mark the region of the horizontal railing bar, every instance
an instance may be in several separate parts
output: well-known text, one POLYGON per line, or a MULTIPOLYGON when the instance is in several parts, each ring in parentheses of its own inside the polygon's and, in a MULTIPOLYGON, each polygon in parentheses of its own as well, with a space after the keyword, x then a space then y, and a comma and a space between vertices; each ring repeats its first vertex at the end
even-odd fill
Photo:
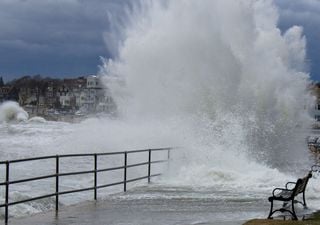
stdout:
MULTIPOLYGON (((97 189, 108 187, 122 184, 124 183, 124 181, 119 181, 121 182, 117 182, 109 184, 101 185, 97 186, 97 189)), ((143 176, 145 177, 141 177, 128 180, 126 182, 133 182, 139 180, 146 179, 149 177, 147 176, 143 176)), ((151 177, 160 176, 161 174, 160 172, 159 174, 155 174, 150 176, 151 177)))
POLYGON ((90 157, 96 155, 93 153, 80 153, 78 154, 67 154, 59 155, 59 158, 65 158, 80 157, 90 157))
POLYGON ((103 172, 116 170, 120 169, 124 169, 126 167, 122 166, 118 166, 120 167, 115 167, 102 169, 98 169, 97 172, 103 172))
POLYGON ((151 164, 154 163, 161 163, 169 161, 167 160, 155 160, 150 162, 151 164))
POLYGON ((12 160, 4 161, 0 161, 0 164, 12 163, 16 163, 21 162, 38 160, 47 159, 52 159, 57 157, 61 158, 76 157, 85 157, 97 155, 100 156, 107 155, 124 154, 126 151, 129 155, 131 153, 148 152, 149 150, 154 151, 159 151, 172 150, 172 148, 168 147, 166 148, 147 149, 136 150, 124 151, 118 152, 114 152, 96 153, 92 153, 74 154, 67 154, 57 155, 53 155, 38 157, 33 157, 29 158, 12 160))
MULTIPOLYGON (((52 178, 56 177, 56 174, 51 174, 53 175, 48 175, 30 178, 18 180, 16 180, 8 182, 10 184, 14 184, 32 181, 40 180, 45 179, 52 178)), ((58 174, 59 177, 66 176, 77 175, 93 173, 96 171, 94 170, 89 170, 87 171, 72 172, 66 173, 62 173, 58 174)), ((124 167, 125 166, 121 166, 119 167, 114 167, 112 168, 100 169, 95 172, 102 172, 120 169, 123 169, 124 167)), ((140 166, 149 164, 148 163, 148 162, 142 162, 144 163, 139 163, 135 164, 127 165, 127 168, 140 166)), ((160 163, 168 161, 166 160, 158 160, 154 161, 152 161, 149 163, 160 163)), ((2 182, 1 184, 0 182, 0 186, 6 185, 6 182, 2 182)))
POLYGON ((117 152, 111 152, 97 153, 97 156, 101 156, 114 155, 118 155, 123 154, 126 152, 124 151, 121 151, 117 152))
POLYGON ((154 151, 160 151, 171 150, 171 148, 167 147, 169 148, 161 148, 151 149, 147 149, 137 150, 127 151, 128 155, 129 153, 133 153, 148 152, 149 150, 154 151))
POLYGON ((56 158, 56 155, 51 155, 47 156, 37 157, 28 158, 20 159, 12 160, 4 161, 0 161, 0 164, 4 164, 8 162, 9 163, 15 163, 29 161, 40 160, 47 159, 51 159, 56 158))
MULTIPOLYGON (((120 169, 124 169, 126 167, 122 166, 120 166, 118 167, 109 168, 103 169, 99 169, 95 172, 102 172, 114 170, 120 169)), ((127 168, 139 166, 146 165, 149 163, 147 162, 142 162, 144 163, 140 163, 127 165, 127 168)), ((159 160, 155 161, 151 161, 150 163, 158 163, 167 162, 167 160, 159 160)))
POLYGON ((51 174, 53 175, 48 175, 36 177, 28 178, 19 180, 9 181, 8 184, 14 184, 26 182, 45 179, 56 177, 56 174, 51 174))
POLYGON ((137 150, 127 151, 128 155, 130 153, 136 153, 147 152, 150 150, 148 149, 140 149, 142 150, 137 150))
MULTIPOLYGON (((53 194, 49 194, 32 198, 14 202, 8 203, 8 206, 12 205, 19 204, 31 201, 39 200, 40 199, 47 198, 51 197, 56 196, 56 193, 51 193, 53 194)), ((67 194, 79 192, 92 190, 96 188, 94 187, 88 187, 90 188, 85 188, 73 190, 66 191, 60 192, 59 191, 58 195, 62 195, 67 194)), ((124 183, 124 181, 119 181, 121 182, 109 183, 111 184, 100 185, 96 187, 98 189, 112 186, 119 185, 124 183)), ((147 177, 149 176, 144 176, 142 177, 141 177, 130 179, 126 181, 127 183, 145 179, 149 178, 147 177)), ((153 177, 161 175, 160 173, 158 174, 154 174, 149 177, 153 177)), ((6 204, 0 204, 0 208, 6 206, 6 204)))
POLYGON ((85 174, 93 173, 96 171, 94 170, 90 170, 86 171, 82 171, 74 172, 61 173, 58 175, 59 177, 66 176, 76 175, 85 174))
MULTIPOLYGON (((136 181, 146 179, 149 177, 147 176, 142 176, 144 177, 140 177, 127 180, 127 183, 136 181)), ((150 175, 150 177, 153 177, 161 175, 161 173, 157 174, 150 175)))
MULTIPOLYGON (((73 190, 60 192, 57 194, 61 195, 73 193, 78 192, 87 191, 95 189, 95 187, 90 187, 88 188, 79 189, 73 190)), ((117 182, 109 184, 102 185, 96 186, 97 189, 104 188, 104 187, 108 187, 122 184, 125 182, 123 181, 119 181, 121 182, 117 182)), ((126 182, 129 183, 127 182, 132 182, 144 179, 147 179, 148 177, 148 176, 143 176, 145 177, 140 177, 132 179, 127 180, 126 182)), ((151 177, 153 177, 161 175, 162 174, 155 174, 153 175, 149 176, 151 177)))
POLYGON ((121 182, 117 182, 103 185, 99 185, 98 184, 97 189, 104 188, 112 186, 119 185, 124 183, 124 181, 119 181, 121 182))
POLYGON ((152 151, 162 151, 171 150, 174 148, 170 147, 166 147, 162 148, 155 148, 149 149, 152 151))
MULTIPOLYGON (((112 152, 94 153, 75 154, 71 154, 59 155, 59 157, 76 157, 87 156, 91 156, 98 155, 96 156, 112 155, 123 154, 127 152, 128 154, 130 153, 134 153, 147 152, 150 150, 148 149, 142 149, 140 150, 134 150, 126 151, 112 152)), ((159 148, 155 149, 149 149, 152 151, 159 151, 170 150, 170 148, 159 148)))
MULTIPOLYGON (((56 177, 56 174, 51 174, 53 175, 48 175, 30 178, 20 180, 16 180, 8 182, 10 184, 24 183, 25 182, 33 181, 45 179, 52 178, 56 177)), ((66 173, 61 173, 58 175, 59 177, 66 176, 78 175, 85 174, 93 173, 96 171, 94 170, 91 170, 87 171, 72 172, 66 173)), ((102 172, 120 169, 122 169, 125 167, 123 166, 119 167, 116 167, 104 169, 100 169, 95 172, 102 172)), ((149 162, 143 162, 145 163, 141 163, 135 164, 127 165, 127 168, 140 166, 149 164, 147 163, 149 162)), ((152 161, 151 163, 159 163, 166 162, 166 160, 160 160, 156 161, 152 161)), ((0 186, 6 185, 6 182, 2 182, 1 184, 0 182, 0 186)))
MULTIPOLYGON (((53 194, 43 195, 45 196, 40 196, 32 198, 19 201, 9 203, 8 206, 12 205, 19 204, 31 201, 33 201, 45 198, 56 196, 56 195, 54 192, 53 194)), ((89 188, 85 188, 73 190, 66 191, 60 192, 57 194, 61 195, 73 193, 79 192, 92 190, 96 188, 95 187, 91 187, 89 188)), ((104 185, 100 185, 96 187, 98 189, 112 186, 119 185, 124 183, 124 181, 120 181, 122 182, 117 182, 109 184, 104 185)), ((145 177, 141 177, 129 180, 126 181, 128 182, 133 182, 139 180, 146 179, 149 177, 147 176, 145 177)), ((5 204, 1 204, 0 207, 4 207, 7 205, 5 204)), ((151 175, 154 176, 156 175, 151 175)))
MULTIPOLYGON (((54 193, 45 195, 41 196, 35 197, 32 198, 19 201, 13 202, 8 203, 8 206, 19 204, 31 201, 39 200, 40 199, 52 197, 56 195, 57 194, 54 193)), ((3 205, 0 205, 0 207, 3 207, 3 205)), ((5 204, 4 205, 5 207, 5 204)))
POLYGON ((142 162, 144 163, 140 163, 127 165, 127 168, 140 166, 143 165, 148 165, 148 162, 142 162))
POLYGON ((160 173, 156 174, 150 175, 150 177, 154 177, 162 175, 162 173, 160 173))
POLYGON ((63 191, 58 193, 59 195, 63 195, 73 193, 79 192, 92 190, 96 188, 94 187, 88 187, 90 188, 75 189, 76 190, 63 191))
MULTIPOLYGON (((127 152, 128 154, 131 153, 147 152, 150 150, 148 149, 143 149, 139 150, 132 150, 126 151, 112 152, 94 153, 75 154, 71 154, 59 155, 59 157, 76 157, 87 156, 91 156, 98 155, 96 156, 112 155, 123 154, 127 152)), ((171 148, 158 148, 154 149, 149 149, 152 151, 158 151, 171 150, 171 148)))
MULTIPOLYGON (((49 194, 45 195, 32 198, 19 201, 13 202, 12 202, 8 204, 9 206, 12 205, 23 203, 30 201, 39 200, 39 199, 51 197, 56 196, 56 193, 51 193, 53 194, 49 194)), ((62 195, 66 194, 79 192, 92 190, 95 188, 93 187, 88 187, 90 188, 85 188, 73 190, 59 192, 58 195, 62 195)), ((0 207, 4 207, 5 205, 6 204, 2 204, 1 206, 0 204, 0 207)))
MULTIPOLYGON (((118 167, 109 168, 103 169, 99 169, 95 172, 102 172, 114 170, 120 169, 124 169, 126 167, 122 166, 120 166, 118 167)), ((140 163, 127 165, 127 168, 133 167, 137 166, 146 165, 149 163, 147 162, 143 162, 145 163, 140 163)), ((151 161, 150 163, 159 163, 166 162, 169 160, 159 160, 155 161, 151 161)))
POLYGON ((127 183, 136 181, 146 179, 149 177, 147 176, 142 176, 144 177, 132 178, 134 179, 129 179, 126 181, 127 183))

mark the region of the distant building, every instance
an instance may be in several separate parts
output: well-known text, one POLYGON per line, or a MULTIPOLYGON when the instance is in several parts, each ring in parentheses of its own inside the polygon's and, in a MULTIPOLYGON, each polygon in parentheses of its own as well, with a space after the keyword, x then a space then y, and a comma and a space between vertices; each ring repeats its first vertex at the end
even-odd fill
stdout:
POLYGON ((45 102, 46 107, 49 109, 55 108, 56 107, 58 102, 57 97, 57 88, 53 81, 49 81, 51 82, 48 82, 48 85, 44 94, 45 102))
POLYGON ((102 89, 103 87, 103 85, 101 81, 99 76, 93 75, 91 75, 87 77, 86 88, 91 89, 102 89))
POLYGON ((4 87, 0 87, 0 102, 11 100, 14 101, 18 101, 19 99, 19 91, 16 87, 12 86, 2 86, 4 87))
POLYGON ((102 82, 99 76, 93 75, 89 75, 91 76, 86 77, 86 87, 81 91, 79 101, 80 110, 86 113, 101 112, 112 113, 114 108, 114 103, 110 93, 108 89, 102 82))
POLYGON ((26 87, 20 87, 19 92, 19 104, 22 105, 36 105, 37 99, 37 92, 34 88, 26 87))
POLYGON ((88 112, 95 112, 99 103, 103 101, 105 95, 104 91, 104 87, 99 77, 95 75, 91 75, 87 77, 86 88, 84 88, 81 95, 82 99, 81 104, 81 108, 88 112))
POLYGON ((8 99, 9 94, 10 90, 11 87, 7 86, 3 86, 1 87, 0 88, 0 102, 2 102, 8 99))
POLYGON ((86 78, 84 77, 78 77, 80 78, 70 79, 64 79, 61 86, 58 88, 57 95, 59 99, 60 107, 69 111, 74 111, 80 108, 81 106, 81 94, 82 90, 86 87, 86 78))
POLYGON ((73 109, 74 106, 75 108, 75 104, 72 103, 74 103, 73 98, 74 97, 73 94, 69 88, 70 87, 65 86, 65 84, 64 84, 58 88, 57 95, 59 98, 60 108, 68 110, 73 109))
POLYGON ((71 79, 70 78, 61 80, 59 79, 43 78, 39 75, 35 76, 25 76, 12 81, 8 85, 2 86, 2 82, 0 78, 0 102, 7 100, 13 100, 18 101, 20 105, 24 107, 33 113, 41 114, 48 113, 69 113, 73 114, 77 112, 79 114, 93 113, 98 112, 113 113, 116 107, 109 90, 101 81, 100 77, 95 75, 83 76, 77 78, 71 79))

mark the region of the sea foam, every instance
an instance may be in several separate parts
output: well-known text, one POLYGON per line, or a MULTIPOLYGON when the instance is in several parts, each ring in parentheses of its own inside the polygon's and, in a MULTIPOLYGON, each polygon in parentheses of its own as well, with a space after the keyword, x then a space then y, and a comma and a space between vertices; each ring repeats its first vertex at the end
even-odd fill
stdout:
POLYGON ((5 122, 16 121, 20 122, 23 121, 27 121, 29 116, 27 112, 21 107, 20 107, 18 103, 13 101, 6 101, 0 105, 0 121, 5 122))

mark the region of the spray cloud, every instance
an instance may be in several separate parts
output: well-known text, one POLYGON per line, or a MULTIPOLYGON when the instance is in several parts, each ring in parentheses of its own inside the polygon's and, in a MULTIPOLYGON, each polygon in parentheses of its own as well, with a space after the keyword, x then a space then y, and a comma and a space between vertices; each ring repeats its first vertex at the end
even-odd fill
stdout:
POLYGON ((246 154, 255 159, 274 166, 290 161, 293 154, 295 158, 305 154, 302 130, 310 125, 310 118, 304 106, 310 103, 312 99, 306 89, 310 79, 305 70, 306 44, 302 28, 295 26, 282 33, 277 26, 278 15, 277 10, 272 1, 265 0, 195 1, 183 1, 142 1, 132 14, 129 24, 123 32, 117 58, 113 60, 105 60, 101 71, 116 101, 120 115, 125 120, 143 124, 161 123, 172 135, 177 137, 178 143, 196 149, 192 154, 192 159, 200 157, 211 160, 223 152, 231 152, 231 155, 246 154), (201 154, 202 149, 206 154, 201 154))

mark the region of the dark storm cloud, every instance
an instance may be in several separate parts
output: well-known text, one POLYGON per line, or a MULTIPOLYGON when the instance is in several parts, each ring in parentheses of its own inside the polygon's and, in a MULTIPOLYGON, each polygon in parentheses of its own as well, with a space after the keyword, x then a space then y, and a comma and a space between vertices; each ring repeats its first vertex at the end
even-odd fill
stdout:
POLYGON ((110 26, 109 21, 110 15, 116 16, 121 16, 128 3, 126 0, 0 0, 0 75, 7 75, 6 80, 18 75, 42 73, 49 75, 80 75, 84 73, 95 73, 99 63, 99 56, 109 57, 110 55, 107 50, 103 38, 103 33, 109 30, 110 26))
MULTIPOLYGON (((0 76, 4 76, 6 81, 18 76, 39 74, 55 76, 78 75, 96 73, 100 63, 99 56, 111 57, 119 37, 113 35, 118 32, 116 26, 114 30, 114 20, 118 23, 126 23, 126 12, 131 6, 128 4, 136 4, 139 0, 0 0, 0 76)), ((303 25, 308 43, 307 51, 310 67, 310 71, 314 79, 320 80, 320 47, 319 43, 320 37, 320 0, 274 0, 279 9, 280 16, 279 25, 283 31, 294 25, 303 25)))
POLYGON ((320 17, 320 0, 275 0, 275 2, 279 8, 280 19, 279 17, 279 26, 283 31, 294 25, 298 25, 304 27, 304 34, 306 35, 307 43, 307 52, 308 62, 310 69, 311 76, 315 80, 320 80, 320 17))

